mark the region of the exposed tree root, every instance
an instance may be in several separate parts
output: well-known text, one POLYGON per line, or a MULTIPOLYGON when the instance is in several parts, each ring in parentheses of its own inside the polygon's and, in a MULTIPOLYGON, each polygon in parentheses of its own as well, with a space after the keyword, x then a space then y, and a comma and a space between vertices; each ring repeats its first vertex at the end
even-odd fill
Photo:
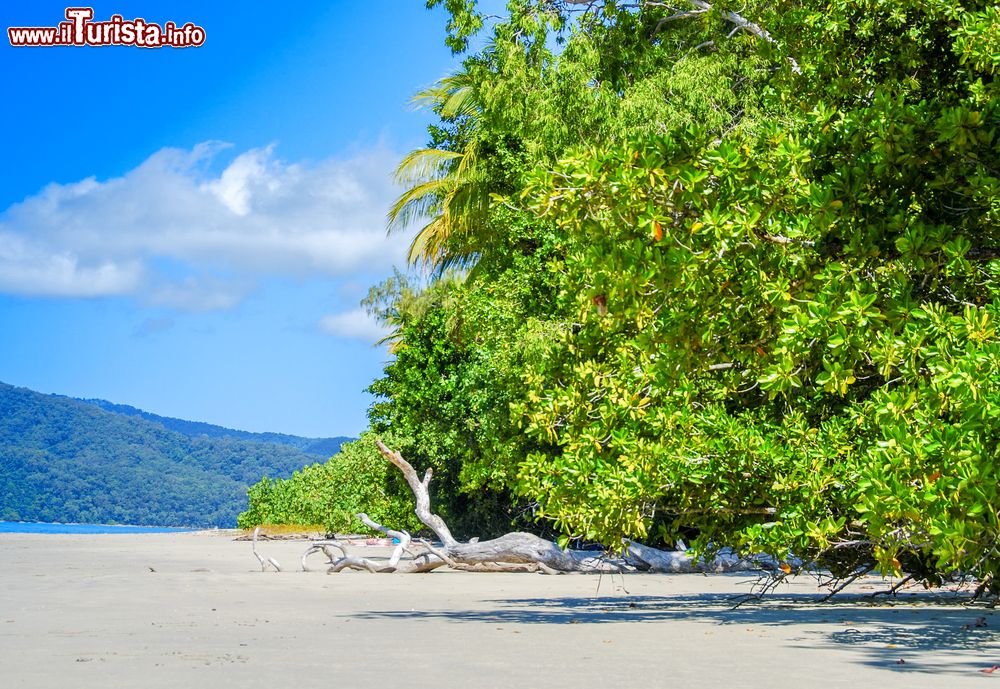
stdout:
POLYGON ((996 593, 997 585, 992 575, 988 574, 979 581, 971 599, 973 602, 978 601, 992 594, 994 599, 985 606, 989 609, 995 609, 1000 601, 1000 597, 996 593))
MULTIPOLYGON (((873 570, 872 566, 859 567, 859 569, 848 575, 828 584, 829 590, 828 594, 820 598, 818 602, 825 602, 831 599, 858 579, 868 574, 873 570)), ((896 587, 894 587, 891 595, 895 596, 895 591, 896 587)))
POLYGON ((871 594, 872 598, 882 595, 896 597, 898 591, 915 578, 915 575, 909 574, 897 582, 888 589, 877 591, 871 594))

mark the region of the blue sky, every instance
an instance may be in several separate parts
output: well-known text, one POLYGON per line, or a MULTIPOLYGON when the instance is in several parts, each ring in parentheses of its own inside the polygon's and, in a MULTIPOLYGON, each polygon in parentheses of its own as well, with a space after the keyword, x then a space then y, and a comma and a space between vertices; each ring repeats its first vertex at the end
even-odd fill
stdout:
MULTIPOLYGON (((114 2, 92 4, 96 21, 116 14, 162 24, 192 22, 206 29, 206 44, 196 48, 78 47, 12 48, 4 37, 0 46, 0 74, 4 96, 0 122, 6 135, 0 187, 0 381, 45 392, 102 398, 162 414, 255 431, 275 431, 314 436, 356 435, 363 429, 370 398, 362 390, 378 376, 389 355, 373 345, 378 332, 357 306, 369 287, 403 264, 408 237, 385 238, 384 213, 395 194, 390 172, 403 154, 424 144, 431 115, 408 108, 410 95, 458 66, 444 44, 444 13, 425 10, 423 0, 397 0, 391 3, 331 2, 114 2)), ((64 19, 66 3, 26 0, 2 3, 2 26, 54 26, 64 19)))

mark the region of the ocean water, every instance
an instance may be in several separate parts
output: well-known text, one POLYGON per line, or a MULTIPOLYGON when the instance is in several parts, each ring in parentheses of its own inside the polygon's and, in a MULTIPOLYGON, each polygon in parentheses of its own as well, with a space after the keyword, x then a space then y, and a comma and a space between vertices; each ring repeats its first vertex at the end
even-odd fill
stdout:
POLYGON ((117 525, 47 523, 0 521, 0 533, 36 533, 59 534, 125 534, 186 532, 198 530, 193 528, 175 527, 156 527, 117 525))

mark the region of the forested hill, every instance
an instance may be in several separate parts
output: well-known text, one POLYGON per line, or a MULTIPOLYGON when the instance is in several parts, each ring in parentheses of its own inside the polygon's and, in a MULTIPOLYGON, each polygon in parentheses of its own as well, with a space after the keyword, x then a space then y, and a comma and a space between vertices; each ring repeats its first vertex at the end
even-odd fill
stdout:
POLYGON ((138 417, 161 424, 167 429, 194 438, 203 436, 211 438, 233 438, 258 442, 286 445, 293 447, 306 454, 314 455, 318 458, 326 459, 338 452, 343 443, 353 439, 348 437, 312 438, 270 432, 258 433, 233 429, 207 423, 160 416, 128 405, 116 404, 102 399, 77 399, 79 401, 94 405, 107 411, 128 416, 138 417))
MULTIPOLYGON (((235 516, 246 507, 246 488, 262 476, 283 477, 317 460, 315 439, 274 435, 292 442, 265 441, 261 437, 271 434, 247 434, 251 437, 189 433, 201 424, 190 424, 186 434, 167 425, 190 423, 143 414, 110 411, 97 404, 55 395, 48 395, 0 383, 0 520, 138 524, 142 525, 235 526, 235 516)), ((226 430, 204 424, 206 429, 226 430)))

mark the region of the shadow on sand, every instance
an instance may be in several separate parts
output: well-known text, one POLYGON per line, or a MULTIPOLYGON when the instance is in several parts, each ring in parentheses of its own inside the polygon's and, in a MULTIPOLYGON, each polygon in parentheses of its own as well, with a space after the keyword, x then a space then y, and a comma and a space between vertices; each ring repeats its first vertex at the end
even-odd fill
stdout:
POLYGON ((1000 662, 1000 615, 981 606, 965 606, 967 600, 956 596, 921 592, 900 595, 897 599, 874 599, 869 595, 841 594, 827 602, 819 603, 815 594, 791 593, 770 593, 761 601, 733 607, 738 600, 729 594, 705 594, 665 596, 567 597, 482 600, 468 609, 373 611, 352 615, 365 619, 443 620, 466 623, 548 625, 589 625, 687 622, 762 627, 793 627, 793 635, 780 642, 795 648, 816 648, 822 646, 853 650, 862 654, 864 664, 901 672, 920 672, 969 674, 1000 662))

